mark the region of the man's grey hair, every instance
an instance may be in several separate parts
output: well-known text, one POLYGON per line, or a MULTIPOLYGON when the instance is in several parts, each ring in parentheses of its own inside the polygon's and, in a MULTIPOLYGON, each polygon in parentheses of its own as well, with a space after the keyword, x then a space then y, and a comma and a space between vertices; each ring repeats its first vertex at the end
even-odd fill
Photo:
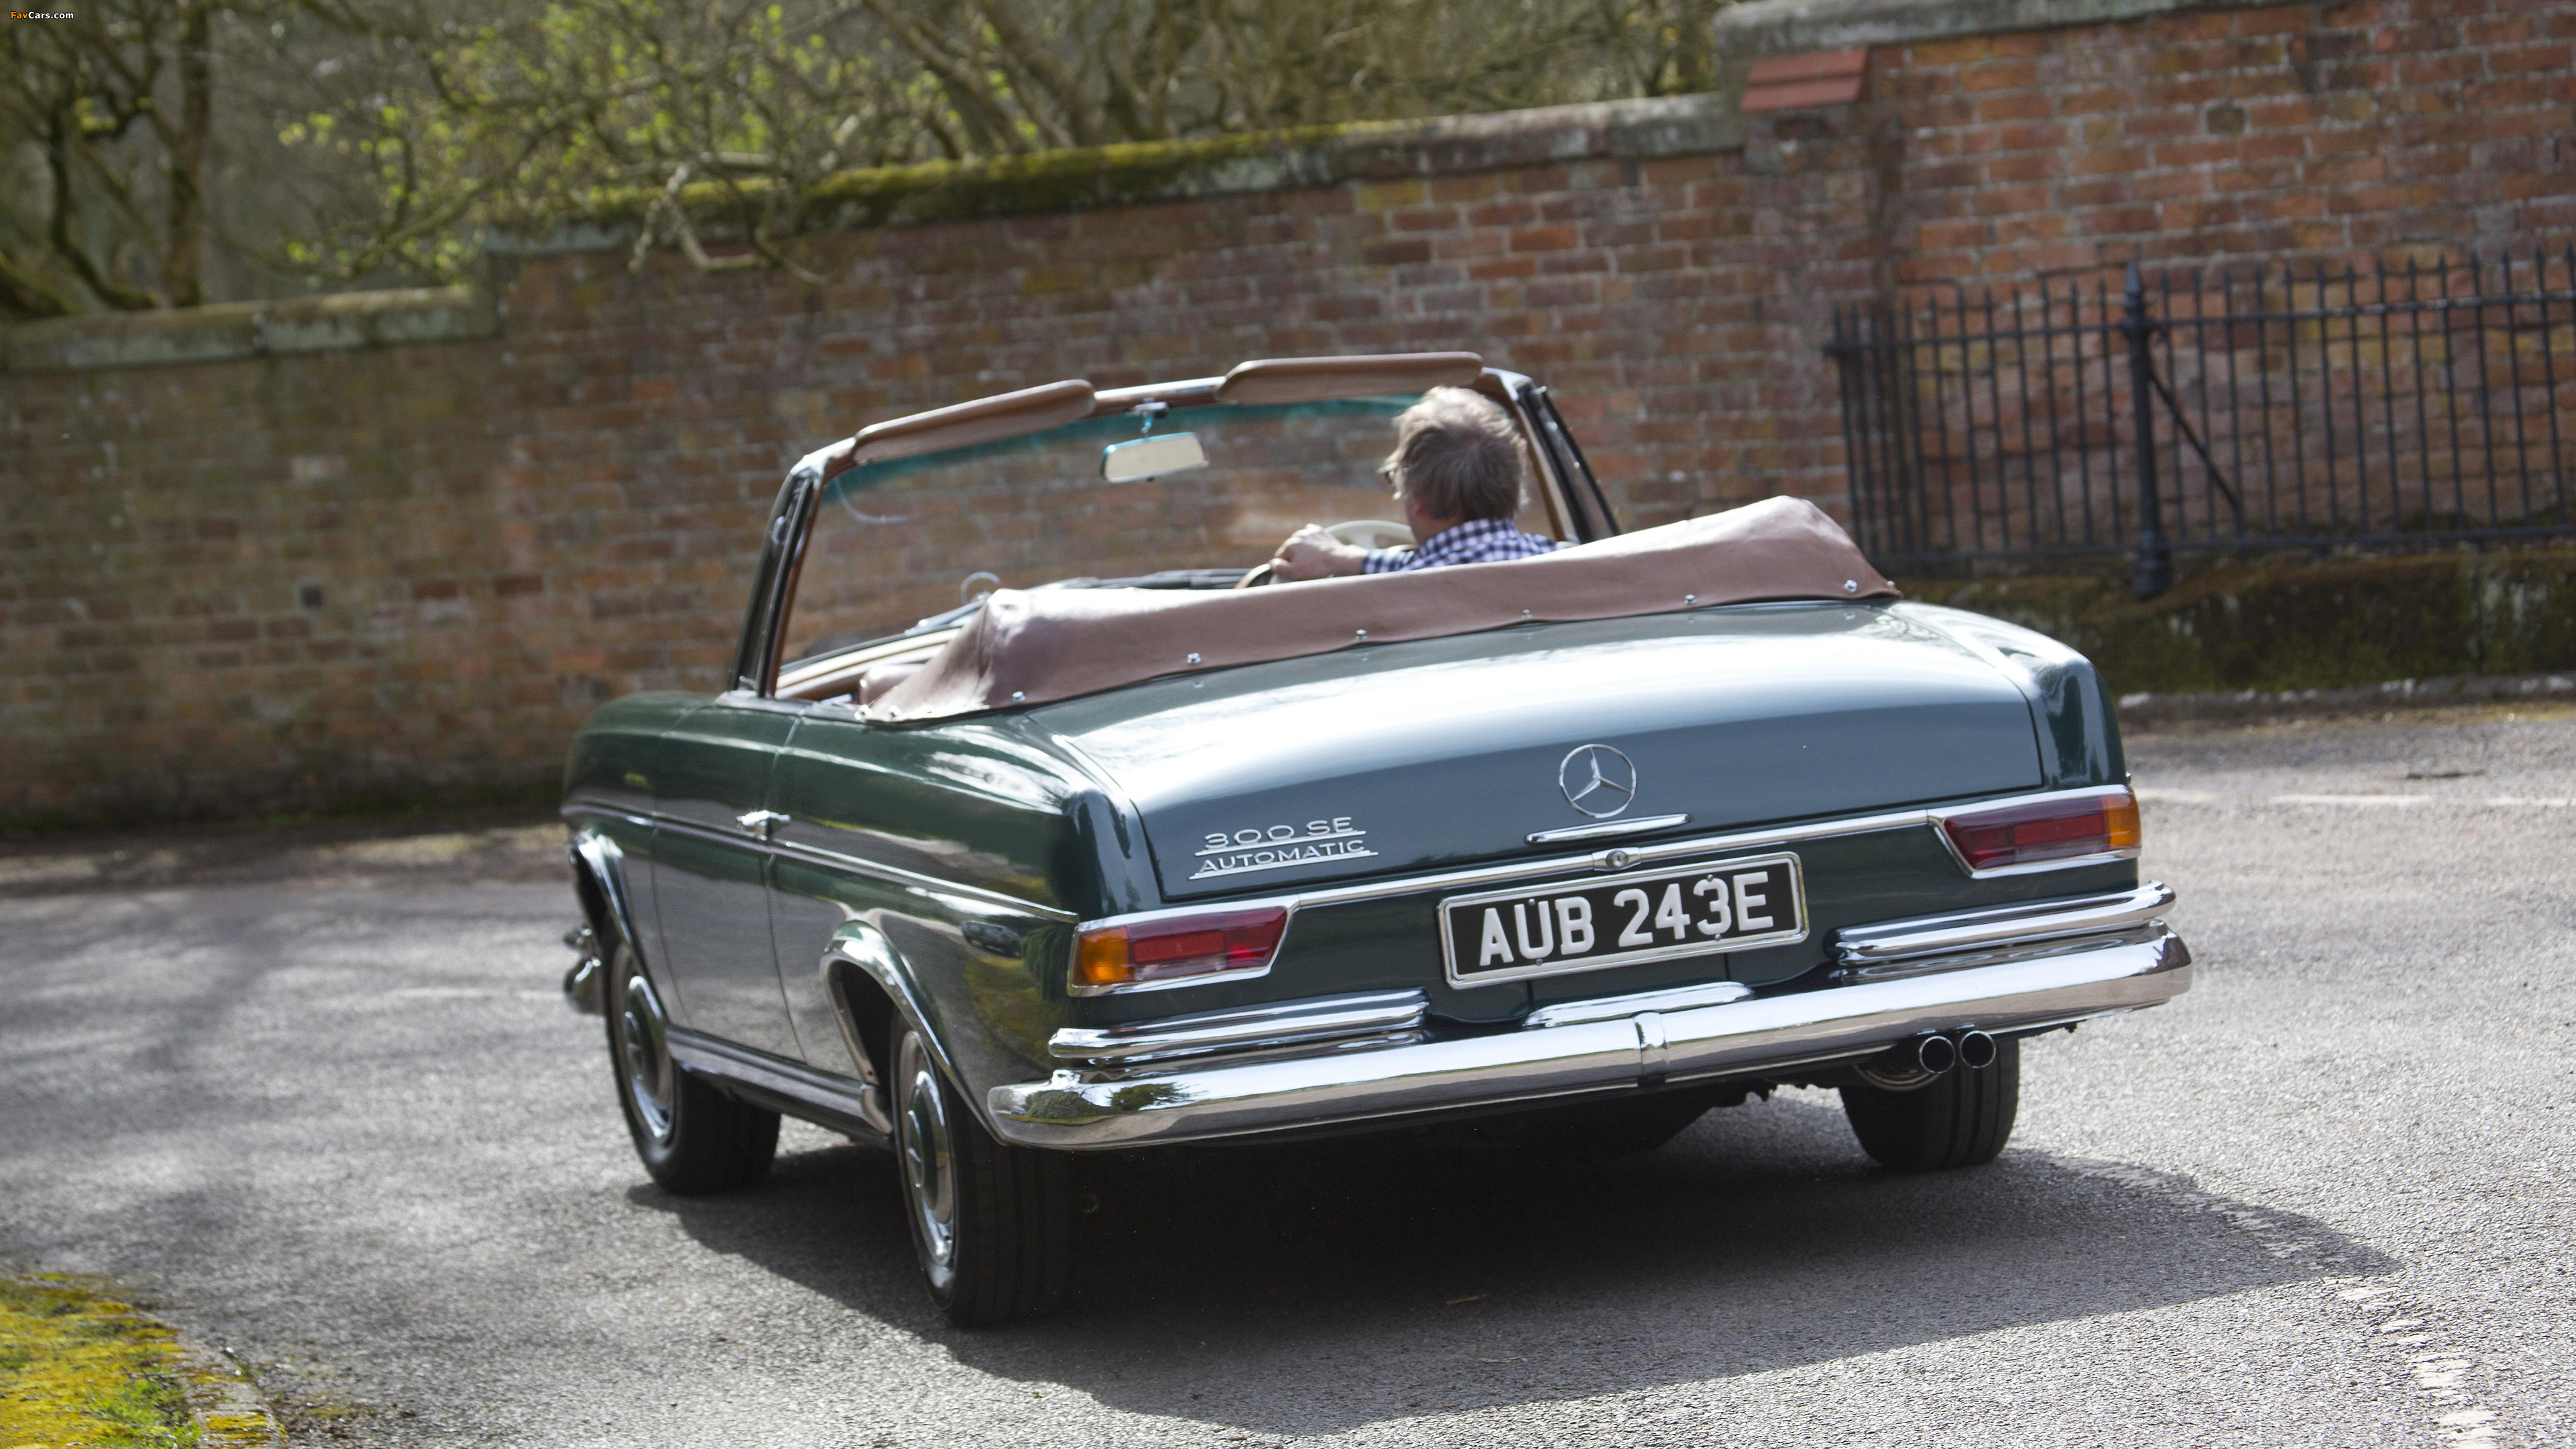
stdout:
POLYGON ((1512 519, 1521 510, 1528 467, 1518 429, 1500 405, 1464 387, 1445 386, 1433 388, 1396 418, 1397 442, 1383 467, 1400 497, 1412 500, 1430 517, 1465 519, 1512 519))

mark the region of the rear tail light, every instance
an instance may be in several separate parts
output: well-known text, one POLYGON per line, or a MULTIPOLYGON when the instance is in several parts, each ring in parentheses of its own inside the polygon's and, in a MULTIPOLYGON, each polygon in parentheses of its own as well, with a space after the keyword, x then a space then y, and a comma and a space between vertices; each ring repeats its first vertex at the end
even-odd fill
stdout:
POLYGON ((1084 930, 1077 937, 1071 985, 1077 992, 1087 994, 1159 981, 1266 968, 1275 953, 1288 917, 1285 908, 1271 907, 1245 910, 1221 911, 1084 930))
POLYGON ((2141 839, 2139 812, 2134 797, 2124 790, 1951 815, 1941 823, 1951 843, 1972 870, 1981 872, 2019 865, 2138 849, 2141 839))

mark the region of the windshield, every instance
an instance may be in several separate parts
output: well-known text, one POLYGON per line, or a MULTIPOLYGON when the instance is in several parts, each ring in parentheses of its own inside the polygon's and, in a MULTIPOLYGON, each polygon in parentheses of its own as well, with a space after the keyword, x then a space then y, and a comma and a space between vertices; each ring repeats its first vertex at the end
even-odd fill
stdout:
MULTIPOLYGON (((954 615, 995 587, 1085 586, 1230 587, 1301 525, 1377 520, 1389 526, 1355 543, 1408 545, 1402 510, 1376 472, 1394 442, 1393 422, 1415 396, 1281 405, 1195 407, 1164 412, 1150 422, 1134 413, 1086 420, 1045 432, 917 457, 864 465, 827 482, 812 528, 780 658, 788 666, 954 615), (1104 450, 1138 439, 1192 434, 1198 447, 1175 443, 1149 450, 1157 468, 1180 462, 1182 470, 1122 483, 1104 479, 1104 450)), ((1110 471, 1135 468, 1147 450, 1124 450, 1110 471)), ((1521 521, 1532 532, 1553 533, 1534 505, 1521 521)))

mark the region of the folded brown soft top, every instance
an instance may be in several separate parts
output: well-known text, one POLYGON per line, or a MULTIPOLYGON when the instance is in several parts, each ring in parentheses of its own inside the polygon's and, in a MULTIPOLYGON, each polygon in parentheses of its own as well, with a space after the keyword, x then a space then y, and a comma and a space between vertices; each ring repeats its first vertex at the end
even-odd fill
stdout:
POLYGON ((1898 594, 1832 519, 1806 500, 1777 497, 1730 511, 1559 550, 1539 557, 1229 591, 1138 589, 1000 590, 927 665, 868 705, 867 717, 888 723, 933 720, 1093 694, 1151 678, 1317 654, 1343 648, 1469 633, 1535 621, 1574 621, 1670 612, 1719 604, 1770 600, 1874 598, 1898 594))

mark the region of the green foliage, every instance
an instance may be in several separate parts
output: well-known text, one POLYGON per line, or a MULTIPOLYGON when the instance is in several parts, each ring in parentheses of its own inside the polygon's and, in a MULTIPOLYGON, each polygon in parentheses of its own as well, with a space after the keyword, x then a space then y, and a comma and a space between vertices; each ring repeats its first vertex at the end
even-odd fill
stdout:
POLYGON ((668 243, 704 270, 767 265, 795 269, 789 240, 822 213, 814 203, 826 178, 856 170, 1021 157, 1058 149, 1161 142, 1702 88, 1711 82, 1710 29, 1718 0, 1032 0, 544 0, 427 22, 411 3, 328 10, 345 34, 372 38, 397 59, 381 84, 284 124, 283 144, 359 164, 365 200, 291 247, 297 265, 342 277, 390 268, 437 280, 461 275, 487 229, 533 230, 580 218, 641 221, 635 260, 668 243), (713 255, 698 230, 709 215, 726 221, 727 255, 713 255))
POLYGON ((1055 153, 1138 146, 1082 184, 1091 195, 1140 155, 1262 133, 1708 88, 1714 15, 1729 0, 82 0, 75 20, 0 26, 0 317, 192 305, 224 292, 463 278, 493 231, 540 232, 588 220, 635 227, 637 264, 657 245, 676 248, 703 270, 794 265, 797 232, 851 212, 850 184, 827 196, 828 177, 943 164, 1047 187, 1071 176, 1055 153))
POLYGON ((201 303, 207 221, 203 177, 212 88, 209 48, 215 0, 94 0, 64 19, 18 20, 0 28, 0 315, 41 318, 96 306, 128 310, 201 303))

